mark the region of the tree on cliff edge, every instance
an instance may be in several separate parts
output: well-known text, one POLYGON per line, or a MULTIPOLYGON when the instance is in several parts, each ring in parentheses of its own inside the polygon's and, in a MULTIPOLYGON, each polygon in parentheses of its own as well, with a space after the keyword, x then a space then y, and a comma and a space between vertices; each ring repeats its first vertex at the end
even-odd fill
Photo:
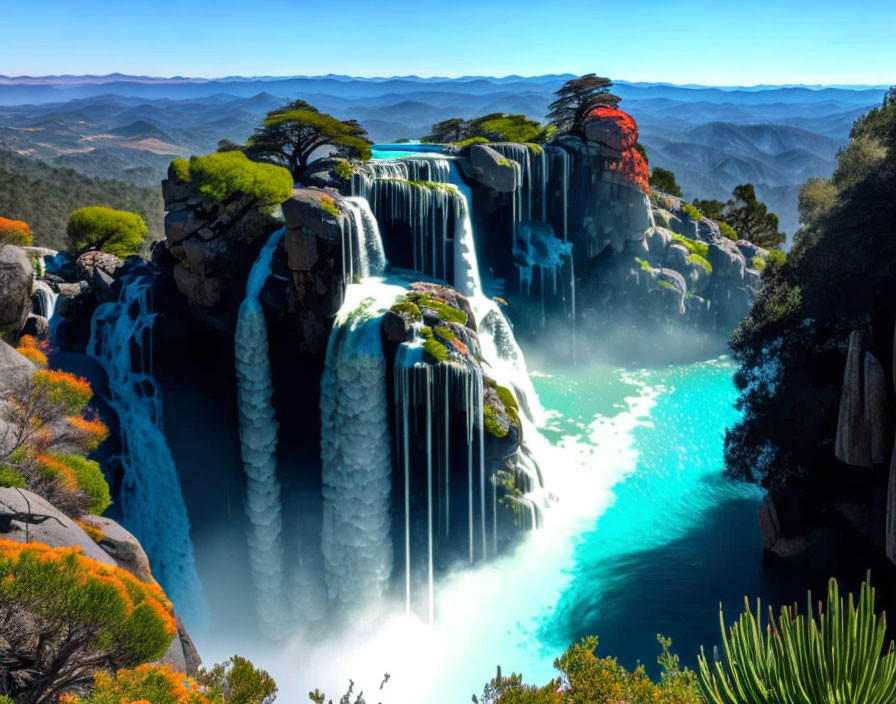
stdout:
POLYGON ((592 73, 568 81, 555 92, 558 98, 549 106, 548 119, 557 128, 558 132, 584 137, 584 124, 589 113, 595 108, 601 106, 616 106, 621 99, 609 91, 613 84, 610 79, 598 76, 592 73))
POLYGON ((321 147, 332 146, 339 153, 345 156, 366 159, 370 157, 370 141, 364 128, 354 120, 340 120, 318 110, 301 99, 267 113, 261 127, 257 128, 245 148, 246 155, 253 160, 266 161, 285 166, 297 181, 306 169, 313 153, 321 147))

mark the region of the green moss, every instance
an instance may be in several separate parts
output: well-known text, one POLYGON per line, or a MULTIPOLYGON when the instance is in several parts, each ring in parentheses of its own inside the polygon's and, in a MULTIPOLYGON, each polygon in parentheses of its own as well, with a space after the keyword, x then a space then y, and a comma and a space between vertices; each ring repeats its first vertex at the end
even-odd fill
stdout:
POLYGON ((500 166, 505 167, 511 167, 512 165, 511 161, 507 159, 502 157, 497 160, 497 164, 500 166))
POLYGON ((433 336, 433 332, 431 327, 427 326, 423 326, 420 331, 420 336, 425 339, 431 339, 433 336))
POLYGON ((720 229, 720 233, 725 237, 731 240, 736 241, 738 238, 736 231, 727 223, 719 221, 718 224, 720 229))
POLYGON ((526 145, 531 152, 536 155, 540 155, 544 150, 543 145, 537 144, 531 142, 527 142, 526 145))
POLYGON ((766 261, 762 257, 758 255, 752 258, 751 263, 752 268, 760 272, 764 271, 767 265, 766 261))
POLYGON ((334 217, 338 218, 340 214, 338 208, 336 207, 334 199, 330 195, 322 194, 320 201, 321 208, 334 217))
POLYGON ((712 274, 712 267, 708 260, 703 256, 699 254, 695 253, 691 253, 687 259, 688 263, 695 264, 700 266, 705 270, 707 274, 712 274))
POLYGON ((445 361, 448 356, 448 352, 447 348, 433 337, 428 337, 423 344, 424 355, 430 363, 439 363, 445 361))
POLYGON ((353 174, 352 166, 346 161, 340 161, 332 170, 333 174, 338 178, 344 181, 350 180, 353 174))
POLYGON ((447 341, 451 341, 457 338, 454 333, 448 326, 437 326, 434 333, 443 340, 447 341))
POLYGON ((406 295, 406 299, 415 303, 421 308, 427 308, 435 312, 442 321, 453 322, 466 325, 467 317, 465 312, 435 299, 428 295, 417 292, 412 292, 406 295))
POLYGON ((650 266, 647 260, 640 258, 636 257, 635 260, 639 265, 639 266, 642 271, 650 271, 650 266))
POLYGON ((681 206, 681 210, 685 213, 695 222, 702 221, 703 217, 699 210, 693 205, 689 203, 683 203, 681 206))
POLYGON ((0 487, 13 488, 25 488, 25 483, 24 478, 14 468, 4 465, 0 465, 0 487))
POLYGON ((407 180, 406 183, 416 188, 435 190, 441 190, 454 193, 455 189, 450 184, 431 181, 417 181, 407 180))
POLYGON ((390 309, 392 312, 407 318, 412 321, 417 322, 422 321, 422 314, 418 306, 412 302, 403 300, 395 303, 390 309))
POLYGON ((469 146, 469 145, 481 143, 486 143, 489 141, 486 137, 476 136, 461 141, 456 143, 456 146, 461 147, 469 146))
POLYGON ((493 407, 486 405, 483 413, 485 428, 488 433, 497 438, 502 438, 507 436, 509 432, 509 429, 505 428, 497 420, 498 413, 493 407))
POLYGON ((668 289, 675 292, 676 294, 681 295, 681 291, 677 287, 665 280, 661 280, 657 283, 662 287, 668 289))
POLYGON ((501 402, 507 409, 519 410, 519 405, 512 392, 505 387, 495 384, 494 387, 501 402))
POLYGON ((673 240, 682 244, 692 253, 697 254, 704 258, 708 256, 709 245, 705 243, 697 240, 688 238, 674 232, 672 235, 673 240))

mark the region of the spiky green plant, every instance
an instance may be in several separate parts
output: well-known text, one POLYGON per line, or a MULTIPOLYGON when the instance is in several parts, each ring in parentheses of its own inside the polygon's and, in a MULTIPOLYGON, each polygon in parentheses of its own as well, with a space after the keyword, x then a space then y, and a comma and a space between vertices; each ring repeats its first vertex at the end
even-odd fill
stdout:
POLYGON ((724 617, 720 610, 720 620, 725 656, 710 664, 704 652, 699 655, 699 681, 704 697, 709 704, 891 704, 896 701, 896 644, 891 643, 885 651, 886 614, 876 615, 874 610, 875 590, 870 587, 870 580, 862 583, 857 606, 851 592, 845 605, 835 579, 829 581, 826 607, 819 603, 817 617, 812 617, 812 595, 808 595, 806 615, 798 613, 796 607, 783 607, 776 621, 770 608, 768 624, 763 628, 758 600, 755 615, 746 600, 746 610, 726 632, 724 617))

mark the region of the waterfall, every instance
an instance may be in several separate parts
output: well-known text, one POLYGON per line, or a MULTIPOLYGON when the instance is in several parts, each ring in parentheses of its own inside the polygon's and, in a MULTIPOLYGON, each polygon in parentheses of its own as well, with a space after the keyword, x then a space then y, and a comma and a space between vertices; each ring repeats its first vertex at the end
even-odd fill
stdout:
POLYGON ((422 346, 418 338, 399 346, 394 365, 397 446, 399 450, 403 489, 405 600, 408 613, 412 610, 412 584, 413 558, 411 514, 411 494, 425 475, 426 517, 426 539, 427 611, 430 622, 434 622, 434 572, 435 544, 440 534, 450 539, 450 447, 449 420, 452 408, 463 413, 466 425, 467 451, 467 521, 455 528, 465 533, 469 543, 469 559, 471 563, 476 559, 476 546, 480 544, 479 558, 487 558, 486 513, 486 470, 484 448, 483 396, 484 387, 481 369, 473 364, 455 362, 431 365, 423 361, 422 346), (426 467, 412 467, 410 446, 413 437, 426 437, 426 467), (473 525, 477 499, 474 484, 478 486, 479 526, 473 525), (436 525, 436 515, 445 518, 436 525), (441 468, 435 466, 436 462, 444 464, 441 468))
POLYGON ((470 210, 472 195, 470 187, 464 182, 456 165, 452 163, 452 183, 460 195, 455 201, 454 265, 454 287, 462 294, 468 297, 480 295, 482 290, 473 229, 470 210))
POLYGON ((550 147, 551 161, 556 158, 560 162, 561 184, 562 212, 562 218, 563 240, 568 242, 568 203, 570 172, 570 156, 568 152, 561 147, 550 147))
POLYGON ((368 277, 381 275, 384 271, 387 262, 377 221, 372 212, 366 198, 356 196, 343 198, 341 202, 348 206, 354 243, 354 248, 358 253, 360 264, 360 275, 362 279, 368 277))
POLYGON ((172 600, 181 616, 195 624, 204 621, 207 611, 196 569, 190 532, 190 525, 176 467, 164 433, 161 393, 152 376, 152 330, 155 317, 152 308, 152 278, 146 273, 124 275, 118 300, 99 305, 93 315, 87 352, 103 366, 108 378, 108 402, 118 416, 122 450, 120 458, 124 473, 119 498, 124 524, 138 539, 149 557, 153 575, 172 600))
POLYGON ((392 463, 390 433, 387 418, 386 369, 380 332, 382 313, 404 290, 400 287, 368 281, 347 288, 345 301, 338 314, 329 338, 320 389, 323 516, 321 539, 325 577, 330 603, 356 622, 367 608, 376 607, 384 593, 391 574, 393 558, 390 534, 390 502, 392 463))
POLYGON ((412 265, 414 270, 434 278, 448 279, 447 245, 450 239, 449 224, 449 215, 454 212, 453 201, 457 196, 456 190, 445 184, 420 184, 388 178, 378 178, 370 183, 368 202, 381 227, 390 227, 397 222, 405 222, 410 226, 412 237, 412 265))
POLYGON ((450 168, 448 159, 434 158, 405 158, 400 161, 405 165, 409 180, 422 182, 423 181, 444 183, 448 181, 450 168))
POLYGON ((241 453, 247 480, 247 495, 246 510, 249 521, 250 568, 255 589, 257 611, 261 625, 273 635, 282 634, 287 625, 284 621, 287 610, 283 570, 283 558, 280 484, 277 476, 276 453, 278 425, 272 403, 272 386, 266 323, 259 296, 271 270, 273 255, 285 232, 282 228, 271 235, 259 254, 249 274, 245 299, 240 306, 235 335, 235 352, 241 453))
POLYGON ((44 281, 40 279, 35 279, 33 289, 32 299, 34 304, 34 312, 50 321, 52 319, 58 294, 44 281))

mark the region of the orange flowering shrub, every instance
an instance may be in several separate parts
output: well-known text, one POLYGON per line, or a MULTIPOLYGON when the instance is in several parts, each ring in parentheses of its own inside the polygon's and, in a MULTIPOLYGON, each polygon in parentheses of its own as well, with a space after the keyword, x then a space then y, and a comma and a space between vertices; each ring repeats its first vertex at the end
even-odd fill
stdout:
POLYGON ((123 570, 88 559, 79 548, 54 548, 38 543, 22 544, 0 539, 0 621, 3 625, 3 685, 16 704, 41 704, 57 700, 63 693, 81 690, 90 685, 95 673, 133 666, 162 657, 177 632, 171 605, 157 583, 145 583, 123 570))
MULTIPOLYGON (((13 391, 2 411, 2 419, 6 425, 0 456, 0 486, 24 487, 42 496, 68 515, 77 516, 85 512, 101 514, 110 504, 109 487, 98 464, 77 453, 92 452, 108 435, 108 428, 95 417, 83 414, 85 407, 92 397, 92 391, 86 379, 58 370, 40 369, 34 372, 26 387, 13 391)), ((45 345, 30 337, 21 338, 20 351, 42 354, 45 345)))
POLYGON ((28 335, 23 335, 19 341, 19 345, 15 350, 20 354, 41 367, 47 367, 48 361, 45 353, 49 346, 47 341, 38 341, 35 337, 28 335))
POLYGON ((605 125, 607 136, 612 135, 612 144, 607 145, 620 151, 624 151, 633 147, 637 141, 639 134, 636 122, 629 114, 614 106, 598 106, 589 112, 589 121, 599 121, 609 123, 605 125))
POLYGON ((649 180, 649 171, 648 166, 640 152, 633 148, 631 148, 622 153, 622 157, 616 168, 621 176, 635 185, 642 191, 648 194, 650 193, 649 180))
POLYGON ((21 246, 31 246, 33 242, 33 235, 27 222, 0 217, 0 246, 7 244, 11 244, 21 246))
POLYGON ((175 672, 168 666, 145 664, 131 670, 121 669, 113 676, 107 673, 96 673, 94 680, 94 687, 90 695, 82 699, 78 697, 65 697, 66 704, 140 704, 145 701, 154 704, 208 704, 208 700, 197 682, 182 673, 175 672))

